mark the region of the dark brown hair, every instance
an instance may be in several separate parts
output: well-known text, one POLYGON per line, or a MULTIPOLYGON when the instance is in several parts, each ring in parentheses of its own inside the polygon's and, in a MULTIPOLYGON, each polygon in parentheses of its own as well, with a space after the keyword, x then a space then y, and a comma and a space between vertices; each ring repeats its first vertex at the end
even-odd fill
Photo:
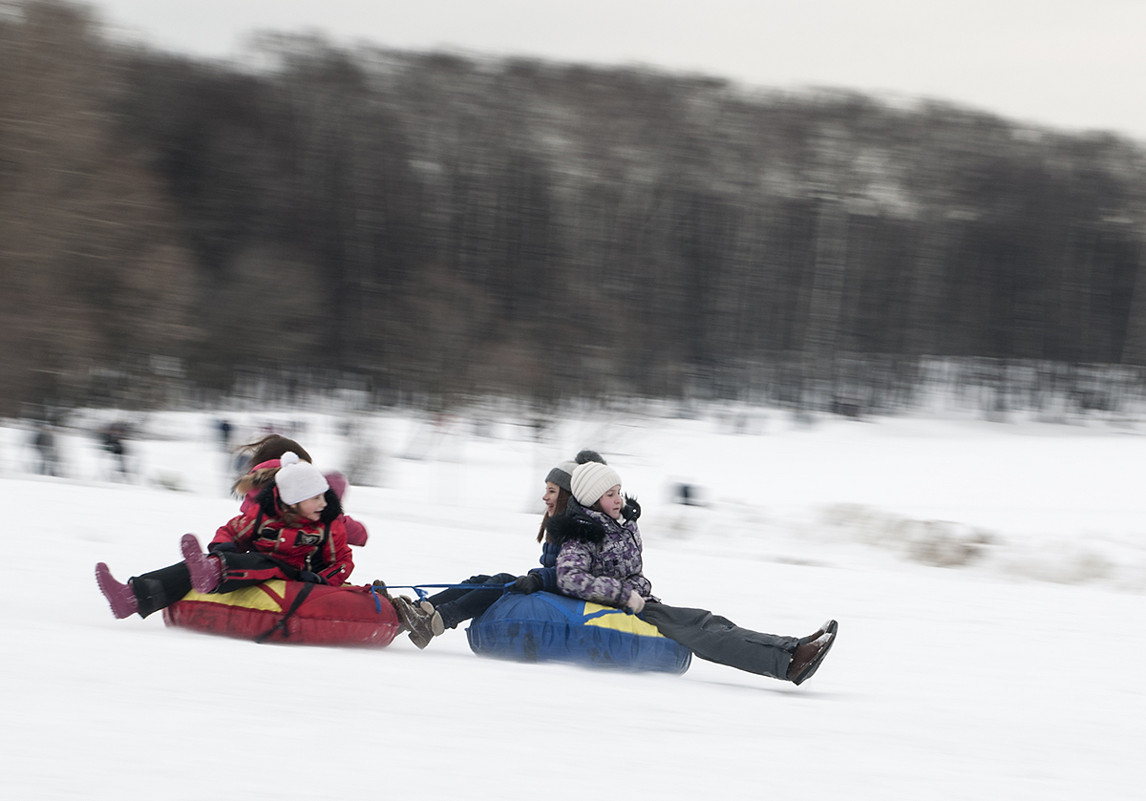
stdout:
MULTIPOLYGON (((559 486, 559 491, 555 505, 555 515, 559 515, 564 512, 571 497, 571 492, 559 486)), ((546 535, 546 523, 549 518, 547 510, 543 515, 537 538, 538 543, 542 542, 546 535)))
POLYGON ((254 467, 267 461, 279 459, 287 452, 295 452, 303 461, 312 462, 311 456, 295 441, 277 434, 269 434, 253 442, 239 446, 235 452, 249 454, 247 471, 233 483, 232 492, 240 498, 252 491, 258 491, 272 482, 279 468, 275 467, 254 471, 254 467))
POLYGON ((269 434, 253 442, 240 446, 236 451, 249 454, 248 470, 263 462, 275 459, 280 459, 286 452, 295 452, 302 461, 313 462, 312 458, 309 454, 300 444, 293 440, 278 434, 269 434))

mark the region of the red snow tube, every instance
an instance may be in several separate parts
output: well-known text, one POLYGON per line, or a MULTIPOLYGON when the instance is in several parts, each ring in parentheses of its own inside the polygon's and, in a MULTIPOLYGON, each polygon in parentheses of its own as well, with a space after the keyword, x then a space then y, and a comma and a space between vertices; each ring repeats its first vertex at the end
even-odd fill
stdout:
POLYGON ((193 590, 177 603, 163 610, 165 625, 193 629, 201 632, 264 642, 280 642, 310 645, 334 645, 380 647, 388 646, 400 631, 401 625, 393 605, 383 596, 374 594, 369 586, 331 586, 291 581, 273 580, 260 584, 223 594, 202 594, 193 590))

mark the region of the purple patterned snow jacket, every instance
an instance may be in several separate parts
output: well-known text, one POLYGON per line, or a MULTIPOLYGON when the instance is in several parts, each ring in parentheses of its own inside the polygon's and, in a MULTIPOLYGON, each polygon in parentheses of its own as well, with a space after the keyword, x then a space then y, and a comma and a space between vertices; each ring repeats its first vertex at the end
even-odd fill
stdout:
POLYGON ((651 593, 651 582, 643 576, 642 543, 636 522, 641 509, 634 499, 627 498, 620 522, 594 509, 587 509, 571 498, 565 513, 549 519, 547 529, 554 542, 560 545, 556 566, 558 591, 564 595, 611 606, 623 607, 633 589, 646 599, 657 600, 651 593))

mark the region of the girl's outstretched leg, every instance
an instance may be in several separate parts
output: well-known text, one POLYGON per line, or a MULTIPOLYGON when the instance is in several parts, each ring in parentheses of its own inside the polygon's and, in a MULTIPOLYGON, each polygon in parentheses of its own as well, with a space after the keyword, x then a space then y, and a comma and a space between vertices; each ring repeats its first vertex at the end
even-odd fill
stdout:
POLYGON ((648 603, 641 614, 642 618, 656 626, 661 633, 690 649, 697 657, 750 672, 800 684, 813 675, 834 643, 837 626, 836 621, 830 621, 819 631, 809 637, 799 638, 774 635, 750 630, 737 626, 727 619, 702 609, 674 607, 659 603, 648 603))
POLYGON ((478 616, 495 603, 506 592, 506 585, 514 581, 517 576, 507 573, 500 573, 492 576, 484 575, 473 576, 461 583, 472 586, 458 591, 446 590, 453 594, 440 593, 421 603, 423 609, 434 616, 435 635, 441 634, 446 628, 456 628, 460 623, 478 616))

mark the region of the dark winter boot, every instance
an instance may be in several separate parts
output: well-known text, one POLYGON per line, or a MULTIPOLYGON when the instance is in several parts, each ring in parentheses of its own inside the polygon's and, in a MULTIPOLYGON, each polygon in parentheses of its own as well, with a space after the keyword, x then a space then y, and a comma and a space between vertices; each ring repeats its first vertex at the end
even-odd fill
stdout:
POLYGON ((791 660, 787 673, 787 678, 795 684, 800 685, 814 674, 834 643, 838 628, 838 622, 830 620, 821 627, 820 631, 808 638, 803 638, 797 646, 791 660))
POLYGON ((829 620, 823 624, 817 631, 812 634, 798 639, 798 644, 802 645, 814 641, 829 631, 834 633, 838 627, 837 621, 829 620))
POLYGON ((222 566, 220 558, 204 554, 196 537, 192 534, 185 534, 181 540, 181 550, 190 575, 191 585, 199 593, 209 593, 217 589, 221 582, 222 576, 222 566))
POLYGON ((409 632, 409 639, 420 649, 426 648, 434 635, 430 615, 411 599, 405 596, 399 596, 391 600, 404 626, 409 632))
POLYGON ((445 627, 443 617, 430 601, 426 600, 421 600, 419 605, 423 612, 430 616, 430 624, 432 632, 434 636, 439 636, 444 633, 445 627))
POLYGON ((126 618, 139 611, 138 603, 133 590, 130 584, 124 584, 117 581, 110 573, 108 566, 101 562, 95 566, 95 575, 98 586, 110 605, 113 615, 118 619, 126 618))

